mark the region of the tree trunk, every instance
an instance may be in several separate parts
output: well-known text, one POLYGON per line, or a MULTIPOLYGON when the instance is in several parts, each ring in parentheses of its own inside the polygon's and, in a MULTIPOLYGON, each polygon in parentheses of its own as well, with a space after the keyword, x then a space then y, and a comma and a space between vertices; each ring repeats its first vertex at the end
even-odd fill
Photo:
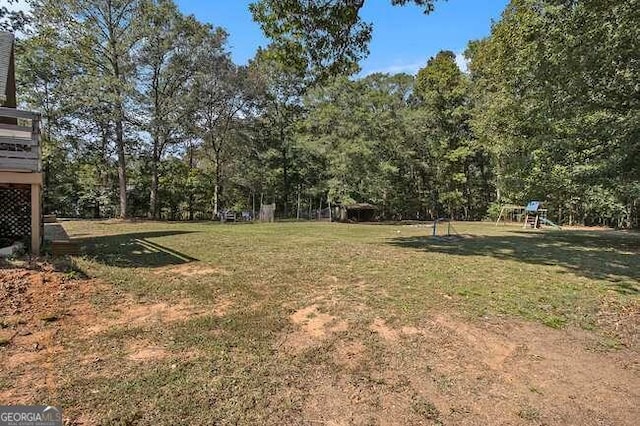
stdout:
POLYGON ((289 188, 288 163, 287 148, 285 139, 284 130, 283 126, 281 124, 280 129, 280 136, 282 160, 283 174, 283 199, 284 217, 288 219, 289 211, 289 188))
POLYGON ((116 140, 118 160, 119 195, 120 203, 120 219, 127 219, 127 188, 126 165, 125 149, 123 131, 123 113, 121 104, 118 108, 120 111, 119 118, 116 123, 116 140))
POLYGON ((255 191, 252 191, 252 220, 255 220, 256 214, 256 204, 255 191))
MULTIPOLYGON (((192 221, 194 218, 194 199, 193 188, 190 187, 188 197, 188 213, 189 221, 192 221)), ((190 175, 194 167, 193 148, 190 144, 189 148, 189 165, 190 175)))
POLYGON ((221 193, 222 195, 222 189, 220 183, 221 179, 220 166, 219 155, 216 154, 216 170, 215 174, 214 197, 214 216, 217 216, 219 212, 221 193))
POLYGON ((151 167, 151 179, 149 213, 149 217, 152 219, 158 219, 158 206, 159 202, 158 197, 159 184, 158 167, 159 160, 158 149, 158 144, 157 139, 154 142, 154 144, 151 167))
MULTIPOLYGON (((115 119, 116 142, 118 161, 119 192, 120 206, 120 218, 127 219, 127 191, 126 162, 124 136, 124 129, 123 129, 125 118, 122 88, 116 85, 114 92, 116 96, 115 111, 116 121, 115 119)), ((116 33, 113 22, 109 21, 109 34, 110 38, 109 42, 112 56, 110 61, 113 68, 113 75, 119 83, 124 83, 124 77, 120 69, 120 61, 115 33, 116 33)), ((111 18, 111 5, 109 2, 109 18, 111 18)))
MULTIPOLYGON (((216 183, 214 186, 214 197, 213 201, 214 205, 213 208, 213 215, 215 219, 218 215, 219 203, 219 198, 218 200, 219 194, 219 185, 216 183)), ((216 180, 217 182, 217 178, 216 176, 216 180)))

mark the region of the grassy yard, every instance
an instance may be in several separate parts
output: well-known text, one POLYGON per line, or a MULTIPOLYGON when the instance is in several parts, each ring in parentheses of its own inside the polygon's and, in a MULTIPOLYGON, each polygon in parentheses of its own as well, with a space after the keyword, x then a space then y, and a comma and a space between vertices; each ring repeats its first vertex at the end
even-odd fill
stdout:
MULTIPOLYGON (((84 254, 73 261, 86 278, 71 270, 57 275, 61 290, 42 303, 44 316, 20 320, 22 312, 6 314, 3 324, 7 336, 15 329, 17 336, 0 346, 4 367, 0 372, 0 403, 35 402, 58 404, 75 424, 632 424, 640 417, 640 234, 614 231, 525 231, 517 227, 478 223, 454 224, 459 238, 431 238, 431 228, 406 225, 352 225, 319 223, 245 224, 234 225, 103 221, 71 221, 63 224, 71 236, 80 239, 84 254), (44 350, 33 352, 33 336, 44 336, 44 350), (19 332, 28 325, 30 334, 19 332)), ((4 280, 15 279, 17 272, 8 268, 4 280)))

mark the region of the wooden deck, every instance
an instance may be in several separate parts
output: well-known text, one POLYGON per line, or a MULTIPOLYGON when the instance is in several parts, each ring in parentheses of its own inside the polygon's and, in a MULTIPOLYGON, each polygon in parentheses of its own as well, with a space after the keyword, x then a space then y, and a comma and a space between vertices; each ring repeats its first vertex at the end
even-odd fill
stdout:
POLYGON ((40 133, 39 124, 39 115, 35 113, 8 108, 0 108, 0 118, 2 119, 0 123, 0 171, 35 173, 41 173, 40 133))
POLYGON ((29 236, 32 254, 39 254, 42 241, 42 187, 43 183, 40 138, 40 115, 33 112, 19 110, 12 108, 0 107, 0 190, 7 191, 16 191, 15 187, 26 187, 30 192, 30 210, 28 216, 19 209, 8 209, 0 210, 0 214, 8 215, 1 221, 7 226, 20 222, 25 218, 31 222, 30 231, 28 235, 18 232, 25 237, 29 236))

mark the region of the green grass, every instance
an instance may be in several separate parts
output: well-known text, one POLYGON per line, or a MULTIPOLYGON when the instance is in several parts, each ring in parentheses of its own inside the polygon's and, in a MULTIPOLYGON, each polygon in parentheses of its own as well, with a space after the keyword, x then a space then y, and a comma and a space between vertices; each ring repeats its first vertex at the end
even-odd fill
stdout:
MULTIPOLYGON (((483 223, 455 224, 455 230, 469 238, 449 240, 429 238, 430 229, 395 225, 352 225, 321 223, 245 224, 237 225, 102 221, 74 221, 63 223, 70 235, 80 239, 84 252, 73 264, 87 275, 111 283, 115 295, 131 294, 142 303, 191 301, 205 313, 179 322, 112 329, 89 340, 67 335, 65 342, 68 354, 91 352, 103 360, 92 365, 79 364, 72 355, 57 360, 60 376, 59 402, 71 417, 91 411, 104 424, 176 424, 188 419, 190 424, 299 424, 307 400, 312 399, 319 380, 335 381, 348 377, 340 386, 368 389, 372 395, 410 387, 410 379, 398 382, 376 374, 396 361, 415 356, 410 348, 399 347, 392 355, 368 327, 375 318, 382 318, 392 327, 417 326, 432 314, 446 313, 473 321, 481 316, 527 320, 555 328, 578 326, 611 340, 607 327, 597 320, 604 299, 614 300, 617 307, 638 302, 640 271, 640 236, 632 233, 568 231, 530 232, 483 223), (293 312, 315 303, 319 310, 349 323, 349 327, 292 356, 283 353, 283 337, 299 330, 288 318, 293 312), (170 356, 144 365, 126 362, 127 344, 145 340, 168 349, 170 356), (363 362, 349 368, 331 357, 342 343, 363 342, 363 362), (225 315, 212 314, 223 300, 231 304, 225 315), (171 273, 171 268, 192 268, 181 274, 171 273)), ((428 398, 412 393, 408 421, 441 423, 441 413, 428 398)), ((453 382, 442 373, 428 379, 445 395, 453 382)), ((97 294, 92 301, 102 308, 108 308, 116 296, 97 294)), ((517 415, 533 421, 539 413, 526 409, 517 415)), ((419 374, 430 378, 432 367, 426 365, 419 374)), ((381 401, 373 398, 366 407, 380 407, 381 401)))
POLYGON ((264 305, 307 299, 334 290, 342 303, 359 304, 384 311, 389 318, 398 317, 406 323, 418 319, 431 309, 451 308, 468 315, 510 315, 532 320, 557 328, 570 324, 592 329, 601 297, 608 293, 623 301, 638 297, 640 275, 640 236, 630 233, 569 231, 529 232, 512 227, 496 227, 488 223, 456 224, 456 231, 472 237, 451 241, 428 238, 429 229, 404 226, 285 223, 258 225, 178 224, 157 223, 70 222, 64 225, 72 235, 84 236, 88 245, 86 257, 77 264, 90 274, 105 278, 122 289, 148 299, 161 299, 178 294, 206 303, 214 301, 222 294, 233 293, 235 299, 243 305, 259 302, 264 305), (225 273, 168 279, 159 284, 155 268, 190 263, 215 266, 225 273))

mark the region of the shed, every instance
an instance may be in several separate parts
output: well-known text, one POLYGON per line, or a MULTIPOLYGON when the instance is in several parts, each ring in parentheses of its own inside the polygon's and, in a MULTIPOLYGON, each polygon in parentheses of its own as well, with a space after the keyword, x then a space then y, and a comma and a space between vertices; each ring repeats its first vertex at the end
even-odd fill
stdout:
POLYGON ((337 207, 338 212, 337 217, 342 221, 367 222, 375 221, 378 209, 376 206, 368 203, 353 203, 355 204, 342 205, 337 207))

